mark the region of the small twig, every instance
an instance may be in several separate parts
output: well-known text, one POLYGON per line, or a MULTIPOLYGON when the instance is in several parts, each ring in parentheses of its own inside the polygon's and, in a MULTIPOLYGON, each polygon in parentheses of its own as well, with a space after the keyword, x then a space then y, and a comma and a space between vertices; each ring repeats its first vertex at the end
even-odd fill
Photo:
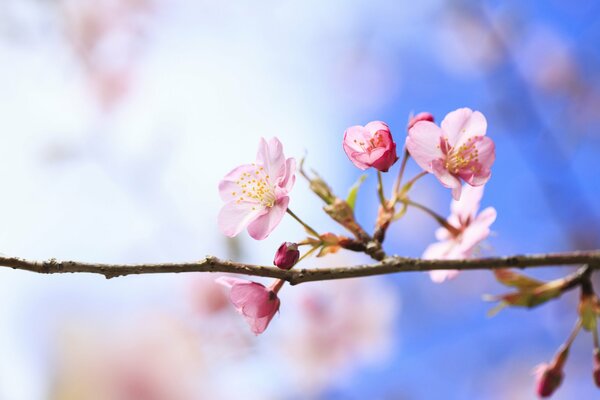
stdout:
MULTIPOLYGON (((449 269, 465 271, 472 270, 490 270, 509 267, 524 268, 586 264, 590 265, 586 271, 600 267, 600 250, 593 251, 544 254, 459 260, 427 260, 395 256, 389 257, 378 263, 348 267, 319 268, 282 270, 275 267, 246 264, 223 260, 210 256, 196 262, 153 264, 111 264, 89 263, 51 259, 47 261, 35 261, 14 257, 0 256, 0 266, 40 273, 97 273, 109 278, 127 275, 163 273, 208 272, 231 273, 282 279, 292 284, 307 282, 362 277, 412 271, 427 271, 449 269)), ((578 272, 582 278, 590 272, 578 272)))

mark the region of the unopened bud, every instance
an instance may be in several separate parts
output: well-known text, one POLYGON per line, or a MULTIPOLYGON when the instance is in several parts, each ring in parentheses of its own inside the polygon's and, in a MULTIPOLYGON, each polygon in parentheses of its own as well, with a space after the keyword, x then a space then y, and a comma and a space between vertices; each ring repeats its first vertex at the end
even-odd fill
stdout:
POLYGON ((596 386, 600 388, 600 350, 596 349, 595 348, 594 355, 594 363, 593 378, 596 385, 596 386))
POLYGON ((543 398, 550 397, 556 390, 560 385, 564 377, 564 373, 560 367, 556 365, 551 365, 543 364, 538 367, 536 373, 538 375, 537 386, 537 395, 543 398))
POLYGON ((418 114, 409 118, 409 121, 407 126, 407 130, 410 130, 417 122, 424 121, 434 122, 434 118, 433 115, 427 112, 422 112, 418 114))
POLYGON ((284 242, 278 249, 275 255, 273 263, 279 268, 287 270, 291 268, 298 262, 300 254, 297 243, 288 242, 284 242))

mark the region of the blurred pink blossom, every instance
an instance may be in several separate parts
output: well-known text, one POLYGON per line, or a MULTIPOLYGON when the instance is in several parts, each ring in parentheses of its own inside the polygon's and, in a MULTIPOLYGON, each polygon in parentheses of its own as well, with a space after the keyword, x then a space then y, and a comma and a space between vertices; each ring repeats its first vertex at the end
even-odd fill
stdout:
POLYGON ((378 121, 373 121, 364 126, 352 126, 345 131, 343 141, 343 147, 348 157, 356 167, 362 170, 372 167, 382 172, 387 172, 392 165, 397 161, 396 146, 391 134, 389 127, 384 122, 378 121))
POLYGON ((281 142, 276 138, 272 138, 269 142, 261 138, 255 163, 241 165, 227 174, 219 184, 219 192, 221 197, 226 203, 221 210, 218 217, 218 224, 222 232, 229 237, 235 236, 247 227, 249 235, 257 240, 265 239, 281 221, 287 209, 289 201, 288 194, 295 182, 295 175, 296 163, 294 158, 285 159, 281 142))
POLYGON ((288 301, 297 302, 292 308, 300 314, 286 313, 285 318, 290 318, 287 324, 282 324, 283 334, 279 336, 281 347, 289 362, 290 376, 302 388, 303 398, 318 398, 322 390, 340 379, 347 377, 359 367, 380 362, 390 353, 395 318, 397 314, 398 300, 393 290, 385 284, 372 280, 354 279, 345 281, 325 282, 304 288, 297 294, 296 290, 291 295, 298 294, 288 301))
POLYGON ((60 0, 59 4, 67 38, 83 71, 92 88, 94 94, 103 108, 109 110, 122 98, 129 89, 141 43, 145 29, 144 20, 152 12, 154 0, 101 0, 97 1, 81 0, 60 0))
POLYGON ((495 147, 493 141, 486 136, 487 122, 482 113, 467 108, 462 108, 449 113, 442 122, 440 127, 429 121, 419 121, 410 129, 406 142, 406 147, 419 166, 429 173, 433 173, 444 186, 452 189, 452 195, 455 200, 460 199, 462 183, 461 179, 472 186, 479 186, 485 184, 491 176, 491 167, 495 159, 495 147))
POLYGON ((243 315, 250 326, 251 330, 256 334, 263 333, 280 306, 280 299, 276 296, 284 281, 278 280, 268 288, 261 284, 254 282, 232 277, 223 276, 218 278, 216 281, 224 286, 230 288, 230 300, 238 312, 243 315))
MULTIPOLYGON (((442 227, 436 231, 436 238, 440 241, 428 246, 423 255, 424 259, 461 259, 471 257, 475 247, 489 235, 490 231, 489 227, 495 221, 497 213, 493 207, 488 207, 477 215, 484 190, 483 186, 474 187, 465 185, 461 199, 451 201, 451 214, 447 220, 448 224, 456 230, 451 231, 442 227)), ((431 280, 438 283, 456 276, 459 271, 451 270, 430 271, 431 280)))
POLYGON ((206 367, 194 333, 178 320, 167 317, 151 317, 128 322, 123 326, 96 326, 90 329, 90 323, 69 326, 62 338, 62 344, 59 348, 57 363, 52 370, 54 380, 52 393, 48 398, 59 400, 84 399, 89 400, 190 400, 213 396, 207 384, 202 378, 206 372, 206 367))

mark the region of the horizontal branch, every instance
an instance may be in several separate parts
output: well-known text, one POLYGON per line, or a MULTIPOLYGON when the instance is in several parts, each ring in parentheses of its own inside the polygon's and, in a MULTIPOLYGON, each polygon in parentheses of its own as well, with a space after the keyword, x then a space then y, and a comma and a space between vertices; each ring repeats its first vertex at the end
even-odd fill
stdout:
POLYGON ((516 268, 524 268, 589 264, 591 268, 600 268, 600 250, 559 253, 541 254, 459 260, 427 260, 394 256, 388 257, 381 262, 373 264, 348 267, 316 268, 297 268, 286 271, 275 267, 246 264, 223 260, 210 256, 196 262, 151 264, 111 264, 89 263, 51 259, 47 261, 35 261, 13 257, 0 256, 0 266, 46 274, 57 273, 97 273, 109 278, 127 275, 163 273, 206 272, 234 273, 238 274, 276 278, 284 280, 294 285, 305 282, 361 277, 404 272, 418 272, 449 269, 465 271, 470 270, 488 270, 511 267, 516 268))

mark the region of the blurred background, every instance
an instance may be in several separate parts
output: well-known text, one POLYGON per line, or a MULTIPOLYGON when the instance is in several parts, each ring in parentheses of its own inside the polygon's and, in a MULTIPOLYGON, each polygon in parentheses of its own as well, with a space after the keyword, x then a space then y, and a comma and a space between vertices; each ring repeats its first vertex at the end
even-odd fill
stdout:
MULTIPOLYGON (((281 241, 302 239, 302 228, 287 218, 266 241, 254 242, 244 233, 229 241, 216 228, 219 179, 236 165, 253 161, 260 136, 281 138, 287 156, 303 157, 342 195, 360 175, 341 150, 344 128, 374 120, 385 120, 401 144, 410 112, 431 111, 439 122, 447 112, 466 105, 488 116, 488 135, 496 141, 497 158, 482 206, 495 206, 499 215, 482 255, 600 248, 600 141, 600 3, 593 1, 382 1, 308 1, 58 0, 1 0, 0 5, 0 169, 0 252, 35 259, 57 258, 101 262, 156 262, 197 260, 208 254, 267 265, 281 241)), ((283 287, 281 310, 263 336, 253 336, 209 274, 138 276, 111 279, 83 274, 46 276, 0 269, 0 400, 374 399, 535 399, 532 371, 536 364, 549 360, 575 324, 577 292, 533 311, 508 309, 489 319, 481 294, 503 292, 489 272, 466 273, 440 286, 423 273, 283 287)), ((591 335, 582 333, 575 343, 557 399, 592 398, 599 394, 592 381, 591 335)), ((418 257, 434 238, 435 222, 412 210, 390 229, 385 247, 389 253, 418 257)), ((290 207, 318 230, 342 232, 321 213, 319 200, 298 179, 290 207)), ((414 196, 446 216, 451 194, 429 176, 417 183, 414 196)), ((371 174, 358 196, 359 221, 371 228, 376 214, 375 177, 371 174)), ((361 255, 343 252, 306 265, 341 265, 370 261, 361 255)), ((567 267, 531 272, 542 279, 568 274, 567 267)), ((407 176, 419 171, 411 161, 407 176)), ((385 177, 389 188, 395 173, 385 177)))

